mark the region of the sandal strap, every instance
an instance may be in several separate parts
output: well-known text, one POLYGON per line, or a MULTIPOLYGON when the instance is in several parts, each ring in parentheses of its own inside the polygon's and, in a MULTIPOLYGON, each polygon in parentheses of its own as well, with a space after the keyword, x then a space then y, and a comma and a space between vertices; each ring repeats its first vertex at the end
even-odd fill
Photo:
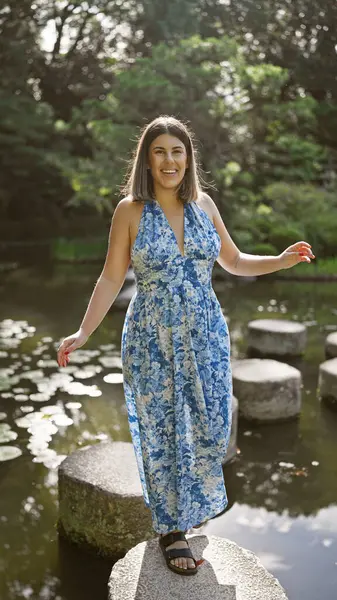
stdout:
POLYGON ((164 551, 167 555, 168 559, 175 558, 183 557, 190 558, 194 560, 195 560, 190 549, 191 548, 183 548, 179 549, 175 548, 176 549, 171 549, 164 551))
POLYGON ((165 548, 170 545, 176 542, 177 541, 186 541, 186 538, 184 532, 178 531, 179 532, 170 533, 165 535, 160 538, 161 543, 165 548))

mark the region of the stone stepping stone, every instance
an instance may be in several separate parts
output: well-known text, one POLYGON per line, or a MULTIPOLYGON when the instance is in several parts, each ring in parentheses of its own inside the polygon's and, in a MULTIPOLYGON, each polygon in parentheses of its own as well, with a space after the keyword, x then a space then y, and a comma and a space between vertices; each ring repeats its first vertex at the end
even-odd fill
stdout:
POLYGON ((158 538, 138 544, 127 553, 124 558, 114 564, 108 583, 108 600, 210 600, 279 600, 288 600, 285 591, 280 584, 263 566, 258 558, 251 552, 239 546, 230 540, 214 536, 196 535, 187 535, 192 552, 197 560, 204 558, 204 563, 200 566, 197 574, 193 576, 182 576, 169 570, 159 547, 158 538))
POLYGON ((288 320, 278 319, 260 319, 253 320, 248 323, 247 341, 248 353, 255 353, 261 356, 268 355, 277 357, 294 356, 292 357, 303 355, 307 340, 307 331, 306 326, 300 323, 288 320))
POLYGON ((331 333, 326 337, 325 344, 325 355, 327 359, 331 359, 332 358, 337 357, 337 331, 331 333))
POLYGON ((324 362, 320 364, 319 368, 318 385, 318 394, 327 405, 334 410, 337 411, 337 356, 324 362))
MULTIPOLYGON (((58 530, 61 536, 90 552, 115 559, 141 541, 149 539, 156 533, 153 529, 150 509, 145 505, 136 458, 132 443, 127 442, 106 441, 82 448, 69 455, 58 467, 58 485, 59 507, 58 530)), ((236 456, 238 405, 237 399, 233 397, 232 408, 232 430, 227 454, 223 459, 222 464, 229 462, 236 456)))
POLYGON ((121 556, 134 545, 144 540, 150 539, 155 533, 152 527, 151 513, 144 502, 136 459, 132 444, 128 442, 114 442, 107 440, 100 443, 82 448, 69 455, 60 465, 58 471, 59 514, 58 529, 60 535, 88 551, 109 558, 121 556))
POLYGON ((301 391, 302 379, 301 372, 294 367, 276 360, 252 358, 252 359, 237 360, 232 364, 233 382, 233 391, 239 402, 239 414, 249 420, 261 422, 270 422, 295 418, 301 411, 301 391))

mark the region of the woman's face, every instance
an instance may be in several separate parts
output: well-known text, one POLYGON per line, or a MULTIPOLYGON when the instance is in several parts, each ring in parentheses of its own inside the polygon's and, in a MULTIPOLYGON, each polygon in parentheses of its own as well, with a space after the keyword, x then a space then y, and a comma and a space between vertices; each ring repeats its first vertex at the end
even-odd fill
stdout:
POLYGON ((188 166, 188 159, 185 145, 176 137, 169 134, 162 134, 153 140, 149 149, 149 166, 155 182, 162 187, 168 189, 172 189, 179 185, 184 177, 185 171, 188 166))

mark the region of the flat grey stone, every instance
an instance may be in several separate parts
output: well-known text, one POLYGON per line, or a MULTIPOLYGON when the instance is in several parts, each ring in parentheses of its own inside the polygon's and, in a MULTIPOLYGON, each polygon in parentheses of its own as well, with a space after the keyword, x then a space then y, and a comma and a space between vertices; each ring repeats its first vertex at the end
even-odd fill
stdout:
POLYGON ((294 367, 282 362, 271 359, 251 359, 236 360, 232 365, 233 381, 233 391, 239 402, 239 414, 247 419, 262 422, 267 422, 290 419, 298 415, 301 409, 301 387, 302 379, 301 372, 294 367))
POLYGON ((196 559, 204 558, 205 562, 200 566, 197 574, 193 576, 182 576, 170 571, 167 566, 158 543, 158 538, 138 544, 127 553, 124 558, 114 564, 108 583, 109 592, 107 600, 288 600, 285 592, 279 583, 263 566, 258 558, 251 552, 239 546, 232 541, 214 536, 196 535, 187 535, 192 552, 196 559))
POLYGON ((332 358, 337 357, 337 331, 331 333, 326 337, 325 344, 325 348, 326 358, 332 358))
POLYGON ((249 350, 255 350, 262 355, 289 356, 298 356, 304 353, 307 340, 307 331, 305 325, 293 321, 281 319, 258 319, 248 322, 247 343, 249 350))
MULTIPOLYGON (((58 471, 59 514, 58 525, 59 533, 82 548, 109 558, 115 558, 122 555, 139 542, 153 537, 156 533, 153 529, 150 509, 145 505, 134 448, 131 442, 115 442, 107 440, 99 443, 77 450, 66 458, 60 465, 58 471)), ((222 459, 222 464, 229 462, 236 456, 238 405, 237 399, 233 397, 232 412, 232 431, 227 454, 222 459)))
POLYGON ((318 394, 329 406, 335 410, 337 410, 337 356, 324 362, 319 366, 318 389, 318 394))
POLYGON ((62 535, 83 548, 109 558, 115 558, 122 555, 138 542, 151 538, 155 533, 152 527, 152 520, 150 511, 144 502, 136 459, 132 444, 128 442, 114 442, 108 440, 100 443, 77 450, 66 458, 60 465, 58 471, 59 512, 58 529, 62 535))

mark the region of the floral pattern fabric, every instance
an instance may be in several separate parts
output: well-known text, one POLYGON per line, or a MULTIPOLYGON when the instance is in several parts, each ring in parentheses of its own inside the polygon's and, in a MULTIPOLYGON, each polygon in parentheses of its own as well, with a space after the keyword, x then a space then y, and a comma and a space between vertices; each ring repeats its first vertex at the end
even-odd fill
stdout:
POLYGON ((221 246, 220 236, 205 211, 192 201, 184 205, 184 256, 180 250, 174 233, 158 200, 147 200, 144 204, 137 235, 131 253, 131 263, 135 273, 137 288, 128 306, 122 331, 121 354, 123 369, 123 383, 130 431, 140 476, 145 504, 150 508, 155 532, 166 533, 175 529, 186 530, 217 514, 227 507, 227 498, 222 469, 222 464, 229 442, 231 423, 232 376, 230 361, 230 340, 227 324, 212 286, 212 270, 221 246))

